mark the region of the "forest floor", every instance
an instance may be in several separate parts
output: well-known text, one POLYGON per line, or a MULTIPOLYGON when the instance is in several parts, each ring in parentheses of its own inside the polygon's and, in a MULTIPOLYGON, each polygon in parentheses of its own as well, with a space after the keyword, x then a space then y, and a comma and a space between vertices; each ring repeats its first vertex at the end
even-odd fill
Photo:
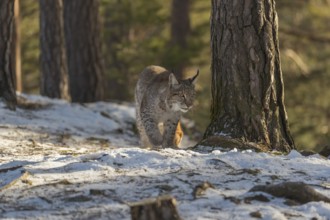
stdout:
POLYGON ((293 196, 284 198, 273 196, 264 192, 248 190, 257 185, 267 185, 291 182, 303 182, 324 196, 330 198, 330 160, 317 154, 305 157, 295 150, 287 155, 273 153, 257 153, 250 150, 243 151, 215 149, 205 146, 198 151, 188 150, 189 140, 184 144, 184 148, 177 150, 173 149, 151 150, 139 148, 135 125, 135 112, 132 104, 118 104, 101 102, 90 104, 71 104, 64 101, 34 96, 21 95, 21 104, 15 112, 6 109, 4 103, 0 101, 0 219, 130 219, 130 205, 134 202, 162 195, 170 195, 176 198, 178 211, 182 219, 285 219, 330 219, 330 203, 322 201, 301 201, 293 196), (206 181, 210 187, 200 187, 206 181))

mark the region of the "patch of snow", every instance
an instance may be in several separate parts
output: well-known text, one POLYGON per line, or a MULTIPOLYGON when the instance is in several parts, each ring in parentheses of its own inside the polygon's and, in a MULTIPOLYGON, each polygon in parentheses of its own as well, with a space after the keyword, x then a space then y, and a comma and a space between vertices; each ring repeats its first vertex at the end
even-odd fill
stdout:
POLYGON ((303 156, 298 152, 299 151, 293 150, 286 156, 290 159, 298 158, 302 158, 303 156))
POLYGON ((133 104, 123 105, 101 102, 83 105, 66 103, 65 101, 21 94, 29 101, 46 106, 39 109, 19 109, 15 112, 9 111, 0 101, 0 219, 46 219, 130 219, 129 203, 156 196, 170 194, 177 199, 179 213, 183 219, 254 219, 256 215, 263 219, 330 219, 330 204, 323 202, 312 202, 302 205, 288 206, 285 198, 276 198, 263 192, 248 192, 255 185, 275 184, 287 181, 302 181, 311 186, 323 195, 330 197, 330 160, 316 155, 305 157, 295 150, 287 155, 276 155, 265 153, 257 153, 250 150, 241 151, 234 149, 230 151, 214 150, 210 153, 197 152, 187 149, 171 149, 151 150, 139 148, 137 135, 134 131, 134 121, 135 113, 133 104), (215 187, 209 188, 202 195, 195 197, 194 192, 195 186, 207 181, 215 187), (262 195, 265 201, 250 199, 262 195))

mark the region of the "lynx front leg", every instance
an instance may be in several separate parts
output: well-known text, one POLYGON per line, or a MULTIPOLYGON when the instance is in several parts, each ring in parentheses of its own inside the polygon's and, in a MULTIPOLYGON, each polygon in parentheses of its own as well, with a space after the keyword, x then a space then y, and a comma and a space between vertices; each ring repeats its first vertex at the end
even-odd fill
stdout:
POLYGON ((183 132, 180 121, 179 121, 176 129, 175 136, 174 140, 175 146, 179 146, 183 138, 184 133, 183 132))
POLYGON ((142 117, 142 121, 144 126, 145 131, 150 143, 154 146, 152 147, 159 147, 162 143, 163 138, 159 130, 157 122, 153 119, 146 115, 144 116, 146 117, 142 117))
POLYGON ((176 132, 178 124, 178 120, 167 120, 164 124, 164 130, 163 141, 162 146, 165 147, 171 147, 178 148, 178 142, 175 137, 176 132))

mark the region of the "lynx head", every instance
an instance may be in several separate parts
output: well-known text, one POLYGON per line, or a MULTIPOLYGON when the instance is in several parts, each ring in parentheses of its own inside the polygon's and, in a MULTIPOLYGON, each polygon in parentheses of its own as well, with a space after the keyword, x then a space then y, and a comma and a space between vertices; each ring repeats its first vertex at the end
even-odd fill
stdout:
POLYGON ((169 76, 169 92, 166 99, 167 106, 173 111, 176 111, 187 112, 193 105, 194 100, 195 96, 195 84, 197 80, 197 78, 199 74, 199 69, 196 74, 196 75, 191 78, 184 80, 177 80, 173 73, 172 72, 169 76))

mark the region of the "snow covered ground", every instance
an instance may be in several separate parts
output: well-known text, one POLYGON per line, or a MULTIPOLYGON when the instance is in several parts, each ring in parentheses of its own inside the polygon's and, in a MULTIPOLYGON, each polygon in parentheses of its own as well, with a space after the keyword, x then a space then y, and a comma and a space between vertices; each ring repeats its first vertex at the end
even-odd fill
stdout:
POLYGON ((325 196, 330 197, 330 160, 318 155, 305 157, 293 150, 289 155, 278 155, 248 151, 226 151, 215 149, 208 152, 198 152, 186 149, 164 149, 157 151, 139 148, 134 125, 134 105, 122 105, 101 102, 93 104, 69 104, 64 101, 47 99, 39 96, 21 95, 26 102, 14 112, 6 109, 4 103, 0 101, 0 219, 130 219, 130 203, 161 195, 171 195, 176 198, 178 210, 181 217, 188 220, 201 219, 330 219, 330 204, 325 202, 312 202, 292 205, 289 200, 272 196, 261 192, 248 192, 255 185, 275 184, 290 181, 303 181, 325 196), (195 187, 207 181, 213 185, 200 195, 193 194, 195 187))

